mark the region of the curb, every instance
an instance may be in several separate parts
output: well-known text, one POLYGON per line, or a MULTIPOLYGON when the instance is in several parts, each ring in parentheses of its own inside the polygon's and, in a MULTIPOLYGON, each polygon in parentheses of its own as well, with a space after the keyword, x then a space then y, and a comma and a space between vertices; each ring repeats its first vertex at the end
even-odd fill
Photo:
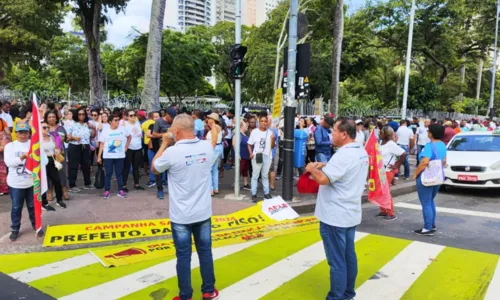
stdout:
MULTIPOLYGON (((314 213, 314 212, 316 204, 314 201, 314 203, 310 203, 301 205, 300 204, 292 205, 294 204, 291 205, 294 210, 299 214, 305 214, 314 213)), ((414 184, 406 186, 391 191, 392 198, 396 197, 415 192, 417 190, 416 185, 417 184, 414 184)), ((363 194, 362 199, 362 203, 367 203, 368 201, 368 196, 363 194)))

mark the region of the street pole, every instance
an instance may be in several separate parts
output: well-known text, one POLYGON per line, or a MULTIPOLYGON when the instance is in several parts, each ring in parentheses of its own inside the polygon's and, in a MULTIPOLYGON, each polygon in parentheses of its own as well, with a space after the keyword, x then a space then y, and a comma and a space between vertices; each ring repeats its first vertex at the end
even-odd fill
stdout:
POLYGON ((408 96, 409 80, 411 63, 412 47, 413 32, 415 12, 415 7, 416 5, 415 0, 412 0, 412 4, 411 8, 409 28, 408 42, 406 58, 405 78, 404 81, 404 90, 402 106, 401 111, 401 118, 406 120, 407 100, 408 96))
POLYGON ((495 35, 494 48, 493 63, 491 71, 492 73, 491 90, 490 94, 489 111, 489 115, 491 121, 495 116, 494 109, 495 84, 496 77, 497 61, 497 50, 498 32, 500 8, 500 0, 498 0, 497 3, 496 22, 495 35))
MULTIPOLYGON (((241 91, 241 79, 235 79, 235 97, 234 101, 235 105, 235 123, 233 128, 233 132, 235 139, 235 145, 234 149, 235 159, 234 163, 235 167, 235 174, 234 189, 235 197, 239 197, 240 193, 240 119, 241 91)), ((236 0, 235 35, 235 44, 241 44, 241 0, 236 0)))
POLYGON ((287 88, 286 106, 284 110, 284 129, 283 150, 284 158, 283 181, 283 191, 282 196, 285 201, 293 201, 293 161, 294 139, 294 131, 295 109, 294 105, 295 95, 296 60, 297 56, 297 45, 298 11, 298 0, 290 0, 290 9, 289 32, 287 79, 287 88))

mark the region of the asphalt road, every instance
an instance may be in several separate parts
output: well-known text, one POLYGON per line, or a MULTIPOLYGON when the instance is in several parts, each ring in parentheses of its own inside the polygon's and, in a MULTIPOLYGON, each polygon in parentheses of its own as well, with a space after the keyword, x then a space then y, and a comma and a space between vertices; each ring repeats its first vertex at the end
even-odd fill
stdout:
POLYGON ((500 254, 500 190, 452 189, 451 190, 442 188, 436 198, 437 214, 436 225, 438 229, 436 235, 432 237, 414 235, 413 230, 423 228, 423 218, 420 203, 416 192, 395 198, 395 207, 397 219, 392 221, 387 221, 374 217, 378 212, 378 208, 370 204, 364 204, 362 224, 358 227, 360 231, 389 236, 420 241, 459 248, 495 254, 500 254))

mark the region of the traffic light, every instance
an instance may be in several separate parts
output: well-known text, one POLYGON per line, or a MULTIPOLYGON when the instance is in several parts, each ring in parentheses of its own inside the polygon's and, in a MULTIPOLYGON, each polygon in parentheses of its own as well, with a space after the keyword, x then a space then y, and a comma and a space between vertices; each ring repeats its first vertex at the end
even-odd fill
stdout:
POLYGON ((233 78, 234 79, 241 79, 245 69, 246 65, 243 61, 243 59, 247 51, 247 47, 245 47, 240 44, 234 44, 231 49, 230 54, 230 71, 229 71, 233 78))

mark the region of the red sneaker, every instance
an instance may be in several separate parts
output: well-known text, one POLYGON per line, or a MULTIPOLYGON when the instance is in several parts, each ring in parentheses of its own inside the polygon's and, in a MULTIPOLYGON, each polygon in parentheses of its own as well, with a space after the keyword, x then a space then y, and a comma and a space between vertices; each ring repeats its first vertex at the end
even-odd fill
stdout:
POLYGON ((215 288, 213 293, 204 293, 202 297, 203 300, 214 300, 219 299, 219 293, 217 289, 216 290, 215 288))
MULTIPOLYGON (((177 296, 172 299, 173 300, 180 300, 182 299, 178 296, 177 296)), ((192 298, 190 298, 187 300, 192 300, 192 298)))

